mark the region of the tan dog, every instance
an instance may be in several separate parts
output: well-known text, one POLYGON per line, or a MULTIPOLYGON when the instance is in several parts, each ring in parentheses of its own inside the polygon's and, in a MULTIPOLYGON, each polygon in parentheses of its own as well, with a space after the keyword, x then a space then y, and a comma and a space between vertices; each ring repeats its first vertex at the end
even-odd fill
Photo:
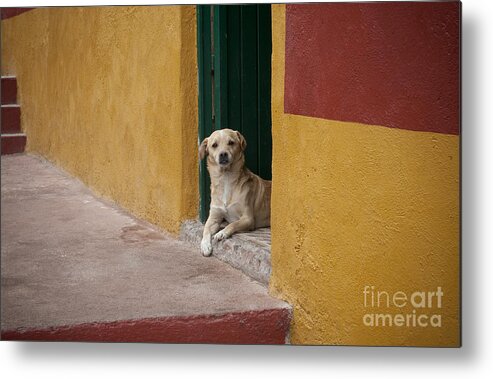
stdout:
POLYGON ((201 244, 201 251, 204 256, 209 256, 212 252, 212 240, 216 242, 228 238, 233 234, 240 231, 244 231, 270 226, 270 210, 271 182, 262 179, 248 170, 245 166, 244 151, 246 147, 246 140, 239 132, 228 129, 214 131, 209 137, 204 139, 199 148, 199 157, 203 160, 207 155, 207 166, 211 180, 211 200, 209 216, 204 228, 201 244), (228 224, 224 229, 219 231, 221 224, 225 220, 228 224))

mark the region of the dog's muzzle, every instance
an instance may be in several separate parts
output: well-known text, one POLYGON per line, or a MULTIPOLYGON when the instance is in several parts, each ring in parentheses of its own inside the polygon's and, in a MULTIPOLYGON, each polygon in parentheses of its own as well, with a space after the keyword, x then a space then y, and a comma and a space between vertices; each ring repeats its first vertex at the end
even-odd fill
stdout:
POLYGON ((227 153, 220 153, 219 158, 219 164, 224 165, 229 163, 229 157, 227 153))

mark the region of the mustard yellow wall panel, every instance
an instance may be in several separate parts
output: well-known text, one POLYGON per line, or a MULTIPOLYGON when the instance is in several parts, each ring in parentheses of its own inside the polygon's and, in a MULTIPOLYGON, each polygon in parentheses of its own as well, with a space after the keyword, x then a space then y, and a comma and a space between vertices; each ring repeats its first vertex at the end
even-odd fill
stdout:
POLYGON ((177 232, 182 219, 196 218, 198 206, 197 160, 189 157, 197 157, 197 81, 195 8, 191 6, 163 6, 159 7, 85 7, 36 9, 1 22, 2 34, 2 74, 16 75, 18 79, 19 99, 22 109, 22 126, 28 137, 27 150, 41 154, 57 163, 101 194, 115 201, 135 214, 172 232, 177 232))
POLYGON ((460 343, 459 310, 459 137, 455 135, 413 131, 294 115, 284 113, 284 74, 285 18, 283 5, 273 5, 273 66, 272 75, 273 143, 272 262, 271 293, 289 301, 295 307, 290 342, 300 344, 371 345, 456 346, 460 343))

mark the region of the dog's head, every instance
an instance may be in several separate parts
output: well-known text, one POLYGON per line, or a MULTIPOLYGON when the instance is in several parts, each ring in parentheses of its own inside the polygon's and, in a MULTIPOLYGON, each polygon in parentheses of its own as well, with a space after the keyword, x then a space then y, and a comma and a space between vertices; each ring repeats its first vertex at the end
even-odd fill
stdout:
POLYGON ((203 140, 199 148, 199 155, 200 159, 204 159, 208 155, 214 163, 221 167, 226 168, 241 158, 246 147, 246 143, 245 139, 240 132, 229 129, 222 129, 214 132, 207 138, 203 140))

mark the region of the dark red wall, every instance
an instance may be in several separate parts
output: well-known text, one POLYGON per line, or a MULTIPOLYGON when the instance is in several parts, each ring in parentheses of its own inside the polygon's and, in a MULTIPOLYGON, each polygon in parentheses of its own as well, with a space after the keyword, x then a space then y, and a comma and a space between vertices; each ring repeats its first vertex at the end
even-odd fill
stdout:
POLYGON ((459 134, 459 66, 460 2, 422 3, 392 2, 388 3, 347 3, 286 5, 285 106, 286 113, 336 120, 379 125, 404 129, 454 134, 459 134))
POLYGON ((20 14, 28 11, 33 9, 35 8, 22 8, 16 7, 18 8, 1 8, 1 20, 16 16, 20 14))

